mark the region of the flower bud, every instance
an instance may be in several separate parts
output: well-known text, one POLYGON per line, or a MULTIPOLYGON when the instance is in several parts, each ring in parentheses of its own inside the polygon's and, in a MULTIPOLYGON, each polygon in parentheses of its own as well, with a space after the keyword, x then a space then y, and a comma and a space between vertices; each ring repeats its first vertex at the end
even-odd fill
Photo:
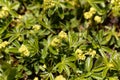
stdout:
POLYGON ((39 80, 38 77, 36 77, 32 80, 39 80))
POLYGON ((90 9, 90 13, 95 14, 96 13, 96 9, 92 7, 90 9))
POLYGON ((55 47, 59 46, 61 42, 59 38, 54 38, 51 43, 51 46, 55 47))
POLYGON ((18 51, 21 53, 23 53, 24 56, 29 56, 30 53, 25 45, 22 44, 22 45, 19 49, 18 51))
POLYGON ((61 75, 60 75, 56 77, 55 80, 67 80, 61 75))
POLYGON ((94 20, 98 23, 101 23, 102 20, 100 16, 95 16, 94 20))
POLYGON ((92 13, 88 12, 85 12, 84 15, 85 20, 86 19, 90 19, 92 17, 92 13))
POLYGON ((58 35, 59 38, 62 39, 67 39, 67 34, 63 31, 61 31, 58 35))
POLYGON ((75 51, 75 54, 82 54, 84 52, 82 50, 78 49, 75 51))
POLYGON ((33 26, 33 29, 37 31, 40 29, 40 25, 37 25, 37 24, 33 26))

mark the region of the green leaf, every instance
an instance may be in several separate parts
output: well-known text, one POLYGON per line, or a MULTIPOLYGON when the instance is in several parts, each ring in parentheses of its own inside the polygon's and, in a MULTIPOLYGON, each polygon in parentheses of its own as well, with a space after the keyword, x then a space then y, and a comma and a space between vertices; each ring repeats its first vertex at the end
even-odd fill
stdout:
POLYGON ((64 12, 62 8, 58 8, 58 11, 57 11, 60 18, 63 19, 64 17, 64 12))
POLYGON ((101 49, 99 49, 100 53, 102 56, 105 64, 109 63, 108 62, 107 57, 103 50, 101 49))
POLYGON ((44 60, 47 56, 48 55, 47 48, 45 48, 41 50, 42 57, 44 60))
POLYGON ((69 62, 65 64, 67 65, 75 71, 76 71, 77 68, 76 67, 75 63, 69 62))
POLYGON ((14 80, 17 72, 15 71, 18 71, 14 68, 13 67, 10 71, 10 73, 7 78, 7 80, 14 80))
POLYGON ((11 43, 12 42, 20 36, 15 35, 15 36, 10 37, 8 41, 9 42, 11 43))
POLYGON ((73 56, 69 56, 71 57, 67 57, 65 61, 66 62, 75 61, 77 59, 73 56))
POLYGON ((102 77, 105 78, 109 69, 110 68, 105 68, 102 73, 102 77))
POLYGON ((63 69, 64 71, 65 65, 66 64, 60 63, 56 66, 58 66, 58 72, 61 73, 62 73, 63 69))
POLYGON ((8 27, 11 22, 12 21, 8 19, 6 22, 6 24, 1 27, 0 28, 0 34, 2 34, 8 27))
POLYGON ((113 52, 113 50, 108 47, 104 46, 102 46, 101 49, 106 52, 110 54, 114 53, 113 52))
POLYGON ((65 66, 64 69, 67 75, 70 76, 70 70, 68 66, 65 66))
POLYGON ((94 3, 104 3, 106 1, 104 0, 94 0, 93 4, 94 3))
POLYGON ((91 71, 95 72, 99 72, 105 69, 107 67, 104 66, 100 66, 102 67, 95 68, 91 71))
POLYGON ((19 53, 18 49, 15 47, 11 47, 6 49, 10 54, 10 52, 15 53, 19 53))
POLYGON ((90 76, 97 80, 103 80, 103 78, 100 73, 94 73, 90 76))
POLYGON ((103 15, 107 12, 102 8, 102 10, 95 2, 94 4, 94 0, 87 0, 90 5, 95 8, 98 13, 98 14, 103 15))
POLYGON ((90 72, 92 68, 93 64, 93 58, 91 57, 87 57, 86 61, 85 62, 85 67, 86 71, 90 72))
POLYGON ((50 45, 49 50, 50 52, 55 55, 58 55, 58 53, 57 49, 53 49, 50 45))
POLYGON ((11 9, 19 10, 18 9, 20 5, 20 3, 18 2, 14 2, 16 3, 12 3, 11 7, 10 5, 11 9))

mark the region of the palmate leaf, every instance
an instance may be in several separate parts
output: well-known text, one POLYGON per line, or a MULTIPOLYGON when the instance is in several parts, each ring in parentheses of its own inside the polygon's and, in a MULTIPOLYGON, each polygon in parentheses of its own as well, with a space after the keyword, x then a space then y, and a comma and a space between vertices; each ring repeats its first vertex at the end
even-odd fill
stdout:
POLYGON ((0 26, 0 35, 7 29, 12 20, 8 18, 6 22, 5 21, 5 25, 0 26))
POLYGON ((11 67, 11 65, 5 62, 2 62, 2 68, 1 66, 2 72, 3 70, 1 77, 0 75, 0 80, 12 80, 15 78, 16 72, 16 68, 15 67, 11 67), (2 78, 3 79, 1 79, 1 78, 2 78))
POLYGON ((69 77, 70 73, 70 68, 73 68, 71 69, 76 70, 76 67, 74 63, 71 62, 75 60, 75 57, 70 57, 66 58, 64 54, 64 57, 62 57, 61 62, 60 62, 52 69, 54 70, 58 70, 59 73, 62 73, 64 70, 65 72, 69 77))
POLYGON ((54 80, 54 77, 52 73, 51 72, 47 72, 42 75, 44 78, 44 80, 54 80))
POLYGON ((33 37, 31 36, 29 40, 30 41, 26 41, 22 42, 25 43, 28 47, 31 53, 35 53, 34 54, 39 52, 39 47, 38 38, 37 37, 33 37), (34 46, 33 47, 33 45, 34 45, 34 46))

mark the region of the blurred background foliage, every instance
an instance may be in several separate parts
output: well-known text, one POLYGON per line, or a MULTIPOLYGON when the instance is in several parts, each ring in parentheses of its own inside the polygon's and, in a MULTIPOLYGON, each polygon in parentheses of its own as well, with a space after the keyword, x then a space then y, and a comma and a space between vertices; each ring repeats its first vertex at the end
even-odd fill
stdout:
POLYGON ((120 0, 0 0, 0 80, 119 80, 120 78, 120 28, 119 30, 120 24, 120 0))

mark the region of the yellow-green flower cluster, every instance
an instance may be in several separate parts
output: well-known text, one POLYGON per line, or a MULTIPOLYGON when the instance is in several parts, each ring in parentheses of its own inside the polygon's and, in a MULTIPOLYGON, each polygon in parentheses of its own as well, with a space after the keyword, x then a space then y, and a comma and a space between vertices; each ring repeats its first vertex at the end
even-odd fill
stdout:
POLYGON ((77 5, 77 0, 62 0, 60 1, 64 1, 72 5, 73 6, 77 5))
POLYGON ((114 67, 113 63, 109 63, 106 65, 110 68, 114 67))
POLYGON ((96 12, 96 11, 92 6, 89 11, 84 13, 84 18, 86 19, 90 19, 96 12))
POLYGON ((63 31, 61 31, 58 35, 59 38, 62 39, 67 39, 67 33, 66 33, 63 31))
POLYGON ((51 46, 56 47, 60 45, 61 41, 59 38, 54 38, 51 43, 51 46))
POLYGON ((76 57, 80 60, 85 60, 86 58, 85 54, 83 54, 83 51, 79 49, 78 48, 75 52, 76 57))
POLYGON ((21 36, 19 36, 18 39, 19 41, 23 41, 23 37, 21 36))
POLYGON ((116 16, 120 16, 120 0, 111 0, 112 10, 113 15, 116 16))
POLYGON ((58 36, 54 38, 51 42, 51 46, 55 47, 60 46, 60 45, 62 41, 63 40, 67 40, 68 39, 67 35, 68 34, 63 31, 61 31, 58 35, 58 36))
POLYGON ((18 19, 22 19, 24 17, 22 15, 18 15, 18 19))
POLYGON ((32 80, 39 80, 38 77, 36 77, 32 80))
POLYGON ((94 59, 95 54, 96 56, 96 51, 91 49, 89 49, 89 51, 85 54, 87 55, 91 55, 94 59))
POLYGON ((89 12, 85 12, 84 15, 85 20, 86 19, 90 19, 92 16, 93 15, 89 12))
POLYGON ((93 15, 96 13, 96 9, 92 7, 91 7, 89 12, 93 15))
POLYGON ((47 68, 47 67, 44 63, 43 68, 47 68))
POLYGON ((30 54, 30 53, 25 45, 22 44, 20 48, 19 47, 19 51, 21 54, 22 52, 24 56, 29 56, 30 54))
POLYGON ((112 4, 116 3, 120 4, 120 0, 111 0, 111 1, 112 4))
POLYGON ((67 80, 62 76, 64 75, 58 75, 60 76, 56 76, 55 80, 67 80))
POLYGON ((56 3, 54 0, 44 0, 44 2, 43 6, 44 10, 54 7, 56 3))
POLYGON ((94 19, 97 23, 101 23, 102 19, 100 16, 95 16, 94 19))
MULTIPOLYGON (((84 13, 84 17, 85 19, 89 19, 93 17, 94 14, 96 14, 96 9, 92 7, 91 7, 89 11, 84 13)), ((95 15, 94 20, 96 23, 101 23, 102 19, 100 16, 96 16, 95 15)))
POLYGON ((36 24, 36 26, 35 24, 32 28, 36 31, 38 31, 41 27, 41 26, 36 24))
POLYGON ((5 41, 1 43, 0 44, 0 49, 4 48, 10 43, 6 41, 5 41))
POLYGON ((9 15, 8 10, 8 8, 6 7, 2 7, 1 11, 0 12, 0 18, 7 17, 9 15))

